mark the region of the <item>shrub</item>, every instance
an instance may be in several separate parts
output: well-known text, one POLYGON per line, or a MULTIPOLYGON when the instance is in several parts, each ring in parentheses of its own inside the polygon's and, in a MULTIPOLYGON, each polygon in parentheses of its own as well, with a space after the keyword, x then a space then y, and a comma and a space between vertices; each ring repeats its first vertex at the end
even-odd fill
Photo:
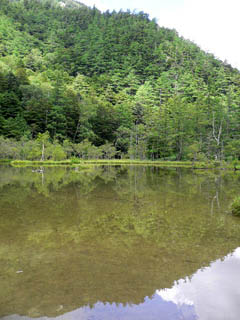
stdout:
POLYGON ((240 161, 235 159, 235 160, 232 161, 232 164, 235 170, 236 170, 240 169, 240 161))
POLYGON ((231 211, 234 216, 239 216, 240 218, 240 196, 236 197, 231 205, 231 211))
POLYGON ((70 159, 72 165, 73 164, 77 164, 81 163, 81 159, 74 157, 73 157, 70 159))
POLYGON ((49 154, 49 158, 55 161, 58 161, 66 159, 67 156, 63 148, 60 144, 55 141, 53 145, 52 143, 47 149, 47 150, 49 154))

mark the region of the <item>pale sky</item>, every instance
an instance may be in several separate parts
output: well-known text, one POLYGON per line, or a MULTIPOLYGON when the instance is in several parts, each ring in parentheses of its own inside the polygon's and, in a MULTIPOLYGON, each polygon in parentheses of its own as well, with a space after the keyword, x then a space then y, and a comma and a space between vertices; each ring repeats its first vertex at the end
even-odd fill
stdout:
POLYGON ((193 41, 204 50, 215 55, 218 58, 229 63, 240 70, 240 43, 239 39, 240 23, 240 0, 151 0, 88 0, 81 0, 79 1, 89 6, 95 5, 100 11, 113 10, 129 10, 143 11, 149 14, 151 18, 156 18, 160 26, 176 29, 180 36, 193 41))

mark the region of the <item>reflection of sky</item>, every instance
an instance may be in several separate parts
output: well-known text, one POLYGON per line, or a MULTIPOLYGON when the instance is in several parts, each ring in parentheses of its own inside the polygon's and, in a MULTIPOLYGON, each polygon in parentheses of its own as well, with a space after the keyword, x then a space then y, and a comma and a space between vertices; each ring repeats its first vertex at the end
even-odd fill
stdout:
MULTIPOLYGON (((72 312, 67 313, 54 319, 59 320, 147 320, 165 320, 169 319, 174 320, 196 320, 197 318, 195 315, 194 308, 193 306, 183 305, 180 307, 174 303, 169 301, 164 301, 160 296, 156 294, 152 299, 146 298, 143 304, 137 305, 130 305, 124 306, 122 305, 97 303, 92 310, 88 307, 81 308, 72 312)), ((1 320, 28 320, 33 319, 28 317, 22 317, 15 315, 11 315, 13 316, 5 317, 1 320)), ((53 318, 42 317, 40 318, 35 318, 35 320, 49 320, 53 318)))
POLYGON ((208 267, 198 271, 189 279, 181 280, 175 283, 171 289, 168 289, 157 291, 157 294, 162 297, 166 301, 171 301, 178 305, 185 303, 190 305, 194 305, 197 316, 202 320, 239 320, 240 318, 240 248, 237 248, 232 255, 228 255, 224 260, 218 260, 214 262, 208 267))
MULTIPOLYGON (((214 262, 208 267, 197 271, 190 279, 180 280, 176 282, 171 289, 158 290, 152 299, 146 298, 143 304, 137 305, 130 305, 124 306, 122 305, 97 303, 94 308, 84 307, 57 317, 54 319, 61 320, 147 320, 208 320, 240 320, 240 247, 233 252, 233 254, 229 255, 223 260, 218 260, 214 262)), ((2 318, 2 320, 29 320, 32 318, 22 316, 13 315, 2 318)), ((58 306, 59 313, 64 313, 64 306, 58 306)), ((43 317, 34 319, 45 320, 52 318, 43 317)))

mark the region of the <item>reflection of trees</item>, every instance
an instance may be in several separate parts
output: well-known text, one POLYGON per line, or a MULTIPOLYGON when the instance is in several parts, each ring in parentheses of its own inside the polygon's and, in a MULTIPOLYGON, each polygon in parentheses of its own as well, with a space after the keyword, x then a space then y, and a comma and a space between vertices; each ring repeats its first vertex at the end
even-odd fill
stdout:
POLYGON ((102 173, 98 170, 89 169, 87 170, 75 170, 74 168, 62 167, 46 168, 43 170, 28 168, 20 168, 2 167, 1 173, 0 188, 4 190, 7 185, 16 185, 21 188, 21 190, 25 189, 26 191, 32 193, 35 189, 36 194, 40 193, 46 196, 51 196, 55 192, 59 190, 72 183, 79 184, 86 194, 91 191, 91 186, 96 177, 102 173))
POLYGON ((93 305, 96 301, 127 303, 140 303, 146 296, 150 296, 158 289, 171 286, 174 280, 190 275, 197 269, 226 254, 239 245, 240 227, 238 220, 223 214, 228 205, 228 201, 224 201, 224 196, 228 199, 237 192, 239 183, 237 175, 224 174, 217 176, 212 172, 196 172, 172 170, 162 170, 150 167, 99 167, 85 171, 68 168, 52 168, 44 170, 44 183, 42 183, 42 175, 27 169, 6 168, 1 175, 0 204, 1 209, 0 222, 0 252, 1 284, 8 291, 0 294, 0 315, 11 313, 26 314, 33 306, 39 311, 39 315, 56 316, 56 306, 64 305, 63 313, 84 305, 93 305), (217 191, 221 207, 211 215, 211 202, 217 191), (21 275, 15 273, 19 270, 24 270, 21 275))

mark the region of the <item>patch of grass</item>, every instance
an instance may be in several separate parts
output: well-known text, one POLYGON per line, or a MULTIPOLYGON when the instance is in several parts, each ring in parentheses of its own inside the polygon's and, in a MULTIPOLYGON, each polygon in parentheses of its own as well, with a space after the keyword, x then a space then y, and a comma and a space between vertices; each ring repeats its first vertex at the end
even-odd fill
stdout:
POLYGON ((236 216, 240 217, 240 196, 236 197, 231 205, 231 211, 234 216, 236 216))
POLYGON ((102 165, 100 164, 117 165, 139 165, 164 166, 170 166, 174 167, 183 166, 190 167, 192 166, 192 162, 187 162, 167 161, 158 161, 144 160, 140 160, 120 159, 98 159, 96 160, 82 160, 82 163, 97 164, 102 165))
POLYGON ((56 161, 51 160, 43 161, 38 161, 22 160, 13 160, 15 161, 11 161, 11 165, 20 165, 24 166, 35 165, 41 166, 48 165, 56 165, 67 164, 71 164, 70 160, 56 161))
POLYGON ((99 159, 87 160, 76 158, 70 158, 72 159, 57 161, 50 160, 42 161, 16 160, 11 161, 11 165, 16 166, 57 166, 64 165, 69 166, 84 165, 82 166, 91 165, 146 165, 164 167, 181 168, 204 169, 232 169, 234 167, 224 162, 222 163, 213 161, 203 162, 181 161, 170 161, 158 160, 154 161, 150 160, 142 160, 120 159, 99 159))
POLYGON ((70 160, 53 161, 53 160, 42 161, 38 161, 20 160, 13 160, 15 161, 11 161, 11 165, 15 167, 25 167, 32 166, 30 167, 38 166, 36 167, 43 166, 47 166, 51 167, 58 166, 73 166, 73 167, 77 166, 79 168, 88 168, 89 166, 85 164, 82 163, 82 161, 80 161, 77 163, 70 160))
POLYGON ((78 164, 82 163, 82 159, 76 158, 75 157, 70 159, 71 164, 78 164))
POLYGON ((183 168, 206 169, 208 168, 208 164, 202 162, 194 163, 191 161, 169 161, 159 160, 155 161, 149 160, 141 160, 121 159, 114 159, 110 160, 104 159, 100 159, 96 160, 82 160, 82 163, 90 164, 103 165, 146 165, 164 167, 170 167, 174 168, 181 167, 183 168))

